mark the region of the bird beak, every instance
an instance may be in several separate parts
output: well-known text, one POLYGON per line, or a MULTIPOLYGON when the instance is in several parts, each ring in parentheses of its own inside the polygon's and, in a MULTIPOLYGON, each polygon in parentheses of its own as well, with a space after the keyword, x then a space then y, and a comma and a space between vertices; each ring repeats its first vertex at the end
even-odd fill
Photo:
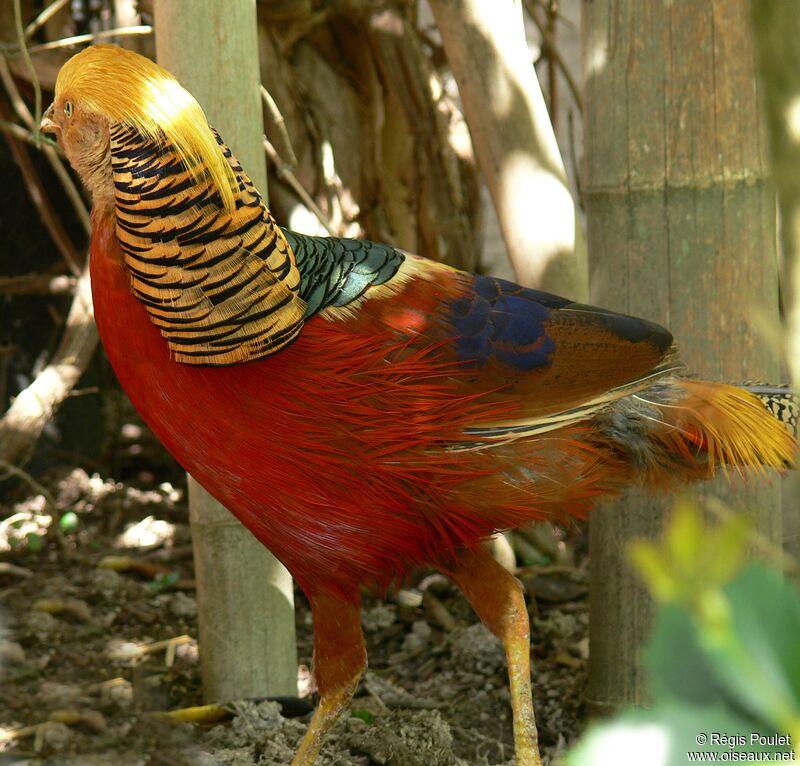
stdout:
POLYGON ((53 104, 51 104, 44 113, 38 130, 42 133, 56 134, 58 127, 52 118, 53 112, 53 104))

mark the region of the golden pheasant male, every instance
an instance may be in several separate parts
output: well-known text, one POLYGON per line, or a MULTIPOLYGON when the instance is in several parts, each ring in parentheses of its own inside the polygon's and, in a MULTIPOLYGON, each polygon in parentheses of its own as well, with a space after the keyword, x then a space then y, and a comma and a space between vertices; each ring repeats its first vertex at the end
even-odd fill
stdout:
POLYGON ((144 419, 182 465, 284 562, 311 601, 315 630, 315 672, 322 699, 292 764, 306 766, 314 761, 324 734, 349 701, 367 662, 359 615, 359 589, 366 584, 386 585, 420 564, 433 564, 454 579, 486 625, 502 640, 508 659, 518 765, 540 765, 531 693, 528 618, 520 586, 479 545, 491 533, 542 519, 565 520, 631 483, 664 487, 711 476, 719 465, 784 467, 794 460, 795 441, 754 395, 737 388, 682 378, 669 332, 657 325, 487 277, 473 276, 377 243, 303 236, 277 227, 249 179, 193 99, 170 74, 139 54, 100 44, 75 55, 62 69, 42 129, 52 131, 94 198, 91 273, 98 329, 118 378, 144 419))

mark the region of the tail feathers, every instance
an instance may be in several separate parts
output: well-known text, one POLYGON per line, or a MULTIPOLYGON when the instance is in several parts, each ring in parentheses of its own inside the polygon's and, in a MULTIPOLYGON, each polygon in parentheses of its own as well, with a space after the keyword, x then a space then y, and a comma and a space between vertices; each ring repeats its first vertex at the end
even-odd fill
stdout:
POLYGON ((800 422, 800 400, 797 392, 788 385, 782 384, 769 384, 750 381, 743 384, 743 388, 757 396, 762 403, 774 417, 786 425, 797 438, 798 435, 798 426, 800 422))
POLYGON ((796 422, 796 402, 793 410, 772 386, 760 393, 724 384, 690 380, 682 380, 677 384, 686 394, 673 403, 658 405, 663 417, 663 427, 653 435, 677 456, 687 457, 687 450, 692 459, 688 461, 687 468, 705 469, 706 478, 713 476, 718 468, 729 466, 739 469, 750 467, 762 470, 769 467, 783 469, 792 467, 796 461, 797 442, 779 417, 785 413, 796 422))

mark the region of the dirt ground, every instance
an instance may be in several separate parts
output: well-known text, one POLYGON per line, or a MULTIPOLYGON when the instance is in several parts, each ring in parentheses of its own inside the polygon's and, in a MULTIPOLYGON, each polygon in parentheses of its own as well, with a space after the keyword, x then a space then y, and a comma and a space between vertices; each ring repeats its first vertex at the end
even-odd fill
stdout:
MULTIPOLYGON (((271 701, 232 703, 230 720, 215 725, 167 724, 152 714, 202 703, 191 549, 183 490, 168 484, 147 488, 118 484, 74 468, 47 482, 50 497, 29 490, 0 515, 0 766, 275 766, 288 763, 310 717, 313 695, 283 710, 271 701)), ((430 572, 420 572, 398 593, 384 602, 366 595, 363 619, 371 664, 351 707, 324 745, 320 766, 454 766, 458 764, 508 766, 514 762, 505 662, 500 644, 476 619, 466 602, 447 580, 430 572)), ((527 566, 518 572, 527 589, 532 618, 535 704, 545 762, 556 764, 585 719, 582 702, 588 652, 585 556, 578 555, 579 566, 527 566)), ((300 691, 314 692, 309 676, 312 642, 311 614, 302 593, 296 593, 300 691)))

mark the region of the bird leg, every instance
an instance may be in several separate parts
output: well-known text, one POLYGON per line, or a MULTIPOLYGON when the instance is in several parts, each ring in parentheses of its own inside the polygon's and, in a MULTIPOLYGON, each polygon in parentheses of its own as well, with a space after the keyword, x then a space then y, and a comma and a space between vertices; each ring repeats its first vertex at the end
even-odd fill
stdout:
POLYGON ((351 700, 367 664, 366 651, 360 621, 360 603, 355 603, 325 594, 316 594, 310 597, 314 624, 314 646, 313 671, 320 694, 320 702, 290 766, 311 766, 316 759, 325 735, 351 700))
POLYGON ((496 562, 481 545, 474 550, 459 552, 455 559, 446 562, 440 568, 456 583, 486 627, 501 640, 507 658, 512 706, 516 759, 517 766, 542 766, 532 698, 530 652, 530 632, 527 608, 519 581, 496 562))

